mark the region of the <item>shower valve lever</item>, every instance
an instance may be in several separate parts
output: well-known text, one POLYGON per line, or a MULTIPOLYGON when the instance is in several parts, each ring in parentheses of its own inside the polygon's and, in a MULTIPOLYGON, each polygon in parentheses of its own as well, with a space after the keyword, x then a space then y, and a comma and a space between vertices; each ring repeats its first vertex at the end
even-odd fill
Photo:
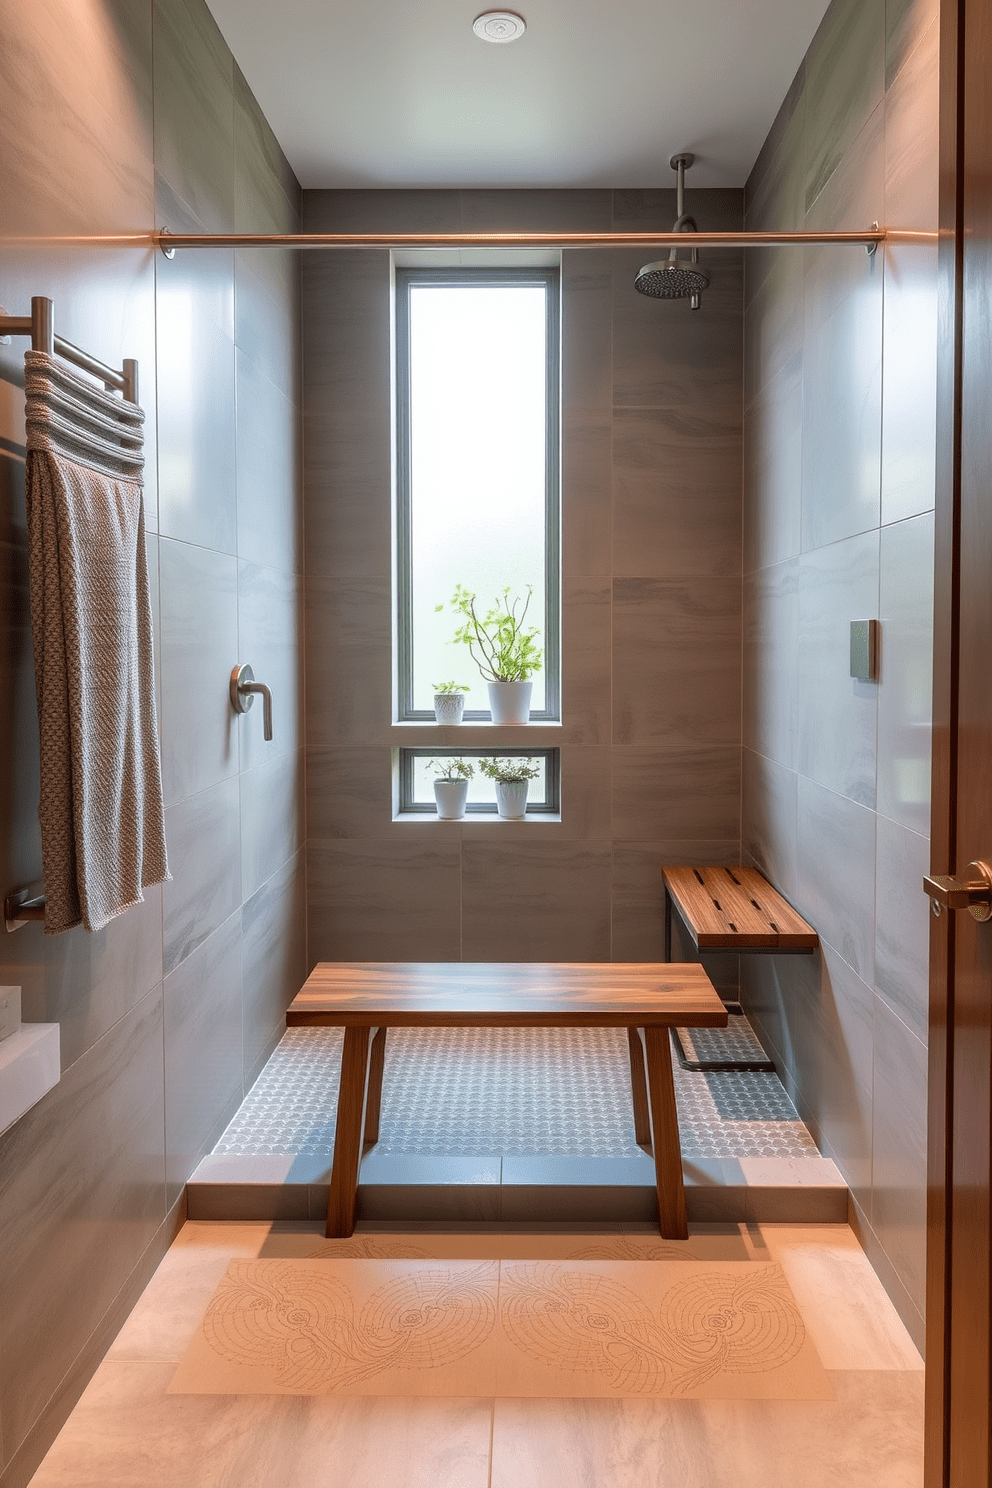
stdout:
POLYGON ((976 921, 983 922, 992 918, 992 868, 985 862, 977 860, 969 864, 966 876, 961 878, 945 875, 929 875, 924 877, 923 884, 924 890, 932 900, 936 914, 940 908, 955 909, 967 909, 976 921))
POLYGON ((235 712, 240 714, 248 712, 253 703, 255 694, 261 695, 263 702, 263 732, 265 741, 271 741, 273 737, 272 720, 272 696, 270 688, 264 683, 256 682, 251 665, 239 664, 232 671, 230 681, 230 694, 232 706, 235 712))

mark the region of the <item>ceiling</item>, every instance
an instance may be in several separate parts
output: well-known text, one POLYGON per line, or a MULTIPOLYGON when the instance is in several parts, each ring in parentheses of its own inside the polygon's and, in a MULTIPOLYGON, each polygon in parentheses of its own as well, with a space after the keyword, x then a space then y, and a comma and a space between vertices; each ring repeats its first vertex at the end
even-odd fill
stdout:
POLYGON ((649 187, 672 184, 669 156, 678 149, 696 152, 691 186, 742 186, 826 7, 825 0, 599 0, 509 0, 527 21, 526 35, 511 44, 489 45, 473 35, 472 20, 490 6, 479 0, 207 0, 212 11, 303 187, 649 187))

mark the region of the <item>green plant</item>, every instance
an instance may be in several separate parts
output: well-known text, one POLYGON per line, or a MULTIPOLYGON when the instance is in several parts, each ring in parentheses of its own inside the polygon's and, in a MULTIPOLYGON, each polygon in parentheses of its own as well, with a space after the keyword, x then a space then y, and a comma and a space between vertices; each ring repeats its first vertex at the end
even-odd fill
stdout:
POLYGON ((460 693, 466 693, 470 691, 470 687, 453 681, 432 684, 434 694, 439 695, 450 695, 460 693))
POLYGON ((474 768, 470 761, 457 757, 449 757, 441 759, 430 759, 427 763, 429 769, 433 769, 435 775, 438 780, 454 783, 461 780, 468 781, 472 779, 475 773, 474 768))
MULTIPOLYGON (((524 624, 532 595, 532 586, 528 585, 526 599, 516 595, 511 602, 509 585, 505 588, 485 615, 479 616, 476 607, 477 595, 458 584, 451 601, 451 607, 464 621, 455 632, 453 644, 465 644, 484 679, 491 682, 508 682, 525 681, 541 669, 543 652, 534 639, 541 634, 538 627, 525 628, 524 624)), ((445 605, 439 604, 434 612, 442 611, 445 605)))
POLYGON ((481 758, 478 763, 482 774, 500 784, 520 783, 536 778, 540 773, 540 767, 534 764, 532 758, 481 758))

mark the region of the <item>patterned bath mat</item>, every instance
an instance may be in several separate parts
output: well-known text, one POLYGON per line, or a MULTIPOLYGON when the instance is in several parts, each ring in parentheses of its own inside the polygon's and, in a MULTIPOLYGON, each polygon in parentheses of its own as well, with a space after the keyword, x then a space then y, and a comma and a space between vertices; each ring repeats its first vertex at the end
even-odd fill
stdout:
POLYGON ((474 1261, 241 1259, 231 1263, 168 1389, 172 1394, 531 1397, 830 1399, 831 1388, 782 1271, 774 1264, 679 1261, 474 1261))

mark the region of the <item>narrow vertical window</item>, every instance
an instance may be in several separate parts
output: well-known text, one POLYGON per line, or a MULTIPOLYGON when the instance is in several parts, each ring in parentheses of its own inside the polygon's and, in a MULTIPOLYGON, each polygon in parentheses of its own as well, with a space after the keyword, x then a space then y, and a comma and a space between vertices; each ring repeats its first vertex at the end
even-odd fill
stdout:
POLYGON ((528 605, 526 626, 538 628, 543 662, 532 680, 531 720, 559 718, 559 278, 557 269, 397 269, 398 637, 398 719, 432 721, 435 684, 454 681, 466 689, 465 718, 483 721, 490 717, 486 683, 465 646, 451 643, 460 620, 449 605, 457 586, 476 594, 481 613, 505 593, 528 605))

